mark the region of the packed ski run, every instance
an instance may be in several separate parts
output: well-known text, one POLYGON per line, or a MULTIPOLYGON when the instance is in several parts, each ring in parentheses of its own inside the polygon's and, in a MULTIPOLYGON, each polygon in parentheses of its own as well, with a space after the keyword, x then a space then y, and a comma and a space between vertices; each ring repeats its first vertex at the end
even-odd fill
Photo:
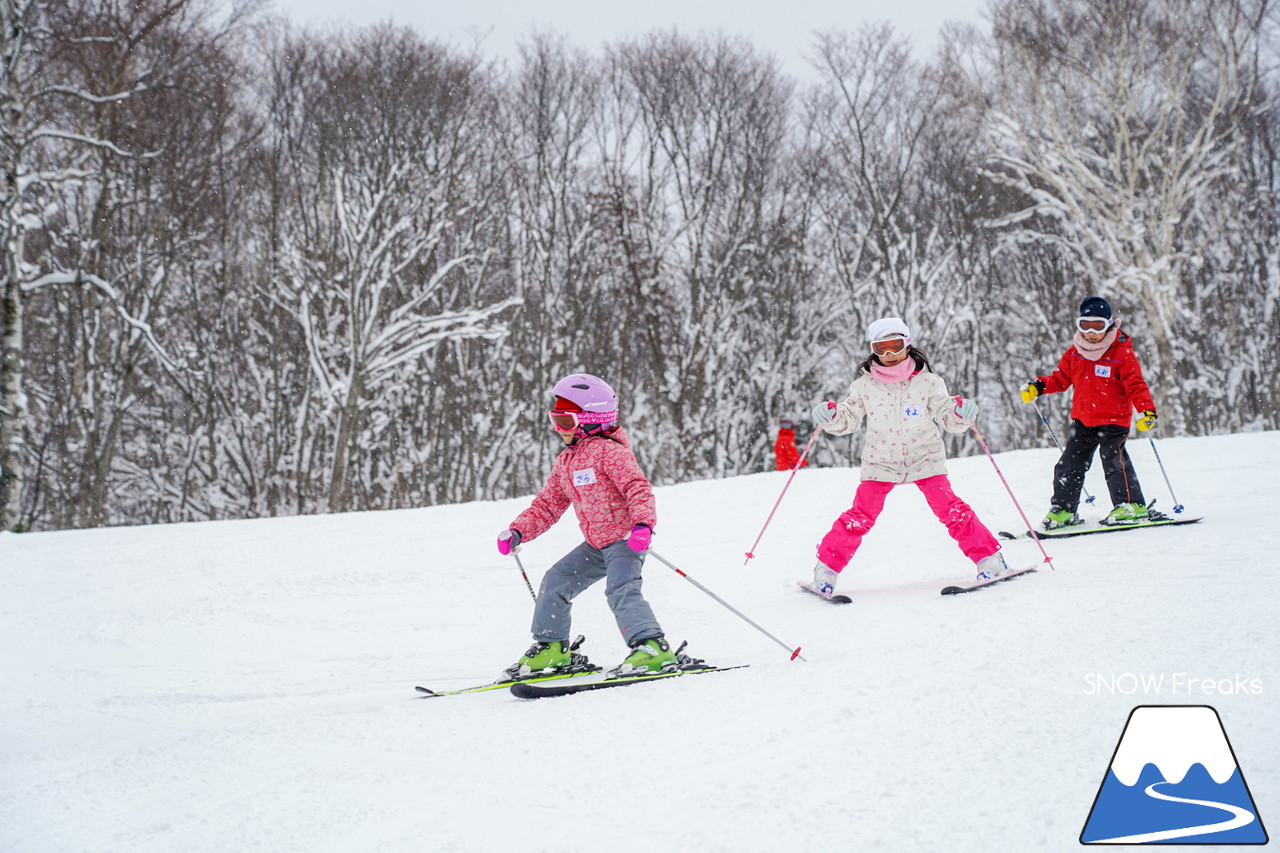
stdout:
MULTIPOLYGON (((1097 453, 1113 507, 1096 524, 1115 530, 1172 525, 1145 495, 1126 442, 1136 408, 1140 433, 1154 429, 1158 416, 1131 345, 1103 298, 1092 296, 1080 303, 1075 338, 1053 373, 1031 380, 1020 392, 1024 401, 1073 389, 1069 435, 1053 468, 1051 501, 1039 525, 1047 537, 1030 535, 1043 561, 1019 569, 983 519, 983 511, 959 496, 951 479, 942 433, 973 432, 1017 514, 1030 526, 1025 510, 977 426, 978 401, 950 393, 902 319, 891 316, 872 322, 865 331, 870 353, 858 367, 843 399, 819 401, 810 412, 816 428, 804 452, 798 452, 784 418, 775 447, 778 471, 790 471, 747 555, 748 564, 761 553, 761 543, 819 434, 832 438, 866 431, 852 503, 815 543, 812 582, 797 580, 801 589, 831 603, 854 603, 853 594, 835 592, 850 565, 874 566, 863 548, 898 486, 913 486, 969 565, 968 578, 941 587, 942 596, 957 596, 1032 575, 1040 564, 1057 571, 1044 545, 1056 534, 1085 529, 1088 520, 1078 512, 1086 475, 1097 453)), ((593 374, 571 373, 550 388, 548 423, 562 447, 543 486, 491 540, 500 559, 511 558, 532 601, 531 646, 492 683, 440 689, 416 685, 417 694, 427 697, 491 693, 506 686, 517 699, 553 698, 642 684, 686 682, 685 676, 748 668, 748 663, 712 663, 686 652, 688 641, 673 647, 651 601, 642 590, 645 560, 652 557, 721 608, 784 650, 790 663, 809 664, 800 647, 785 641, 652 547, 658 520, 656 496, 623 425, 620 397, 607 381, 593 374), (573 635, 584 591, 601 589, 626 656, 607 669, 589 659, 584 634, 573 635), (548 544, 570 507, 582 539, 544 570, 536 591, 520 556, 520 550, 548 544)), ((1152 439, 1151 448, 1171 493, 1168 473, 1152 439)))
MULTIPOLYGON (((697 656, 717 666, 749 666, 712 678, 668 678, 647 687, 526 704, 506 687, 430 702, 413 685, 440 692, 492 684, 527 644, 533 601, 514 561, 493 551, 493 533, 528 504, 528 498, 392 512, 0 536, 0 639, 7 661, 1 671, 0 850, 272 851, 589 849, 583 832, 607 824, 611 851, 812 850, 1073 850, 1128 714, 1138 704, 1209 704, 1221 715, 1264 822, 1280 807, 1280 635, 1274 615, 1280 575, 1272 518, 1280 500, 1280 433, 1160 440, 1160 454, 1195 525, 1047 542, 1051 568, 1028 539, 1002 543, 1011 566, 1038 565, 1036 573, 971 595, 940 597, 941 586, 971 581, 974 570, 914 490, 896 490, 836 589, 855 603, 837 608, 795 586, 812 565, 814 546, 859 482, 860 469, 808 467, 799 472, 748 566, 741 560, 787 478, 787 471, 654 489, 661 522, 652 545, 769 631, 804 648, 802 661, 656 561, 646 563, 644 594, 697 656), (642 819, 637 797, 678 804, 642 819)), ((1019 515, 987 458, 949 459, 950 475, 980 517, 999 528, 1018 529, 1019 515)), ((628 654, 603 595, 592 587, 575 604, 573 628, 591 662, 610 668, 628 654)), ((1001 471, 1022 503, 1043 512, 1057 448, 1001 453, 990 435, 1001 471)), ((581 538, 568 518, 519 554, 533 583, 581 538)), ((1154 458, 1138 443, 1133 463, 1154 484, 1161 483, 1154 458)), ((1081 513, 1095 523, 1108 509, 1082 504, 1081 513)), ((1086 486, 1103 492, 1096 470, 1086 486)))

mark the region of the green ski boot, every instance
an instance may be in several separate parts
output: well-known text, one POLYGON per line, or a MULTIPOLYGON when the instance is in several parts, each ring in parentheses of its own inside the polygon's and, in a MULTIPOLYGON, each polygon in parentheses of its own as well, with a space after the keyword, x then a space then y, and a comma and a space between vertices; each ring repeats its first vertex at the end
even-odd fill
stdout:
POLYGON ((1042 528, 1047 531, 1053 530, 1082 523, 1083 519, 1073 511, 1060 509, 1052 506, 1042 522, 1042 528))
POLYGON ((673 671, 679 668, 680 662, 664 638, 659 637, 642 641, 633 647, 632 653, 616 668, 610 671, 610 676, 642 675, 673 671))
POLYGON ((1101 523, 1107 525, 1115 526, 1135 523, 1147 520, 1148 516, 1148 509, 1144 505, 1136 503, 1121 503, 1116 506, 1101 523))
POLYGON ((581 635, 571 643, 563 641, 535 642, 524 655, 516 663, 504 670, 500 682, 526 679, 533 677, 564 673, 581 673, 599 671, 600 667, 592 665, 585 655, 576 651, 584 639, 581 635))

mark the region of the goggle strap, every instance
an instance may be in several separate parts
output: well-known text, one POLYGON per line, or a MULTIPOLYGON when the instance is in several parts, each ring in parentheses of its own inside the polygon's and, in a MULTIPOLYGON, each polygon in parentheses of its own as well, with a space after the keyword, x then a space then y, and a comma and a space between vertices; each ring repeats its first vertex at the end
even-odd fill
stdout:
POLYGON ((559 426, 557 418, 564 419, 565 423, 564 429, 575 428, 582 425, 610 424, 617 421, 618 411, 614 411, 598 413, 586 412, 577 412, 565 410, 551 410, 548 414, 553 424, 559 426))
POLYGON ((617 410, 606 412, 588 412, 584 411, 575 413, 580 424, 607 424, 616 422, 618 418, 618 414, 617 410))

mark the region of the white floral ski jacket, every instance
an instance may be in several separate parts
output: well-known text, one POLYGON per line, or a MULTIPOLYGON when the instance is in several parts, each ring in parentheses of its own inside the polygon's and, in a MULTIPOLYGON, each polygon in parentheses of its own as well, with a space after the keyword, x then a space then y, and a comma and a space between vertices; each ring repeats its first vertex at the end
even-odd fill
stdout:
POLYGON ((862 456, 861 479, 898 483, 907 483, 947 473, 944 448, 938 425, 950 433, 961 433, 970 425, 956 413, 956 399, 948 394, 944 380, 932 372, 918 371, 908 380, 890 384, 879 382, 866 372, 851 384, 848 397, 838 403, 834 421, 821 427, 831 435, 845 435, 856 431, 865 418, 867 425, 867 434, 862 456))

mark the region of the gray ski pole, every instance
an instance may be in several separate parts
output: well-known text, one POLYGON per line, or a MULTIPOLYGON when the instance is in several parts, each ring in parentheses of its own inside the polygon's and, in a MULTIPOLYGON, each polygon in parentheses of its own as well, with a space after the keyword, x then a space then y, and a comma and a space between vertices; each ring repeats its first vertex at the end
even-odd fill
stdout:
POLYGON ((1179 503, 1174 493, 1170 482, 1157 449, 1153 438, 1149 437, 1150 443, 1169 490, 1174 502, 1173 513, 1180 513, 1184 510, 1184 506, 1179 503))
POLYGON ((807 660, 800 655, 801 648, 797 646, 793 649, 732 606, 673 564, 649 548, 648 553, 670 568, 709 596, 788 651, 792 660, 798 659, 803 661, 807 660))
MULTIPOLYGON (((1041 411, 1037 401, 1032 401, 1037 413, 1049 432, 1055 444, 1061 453, 1064 449, 1052 427, 1041 411)), ((1086 497, 1086 503, 1093 503, 1095 499, 1082 484, 1082 488, 1083 492, 1086 497)))

